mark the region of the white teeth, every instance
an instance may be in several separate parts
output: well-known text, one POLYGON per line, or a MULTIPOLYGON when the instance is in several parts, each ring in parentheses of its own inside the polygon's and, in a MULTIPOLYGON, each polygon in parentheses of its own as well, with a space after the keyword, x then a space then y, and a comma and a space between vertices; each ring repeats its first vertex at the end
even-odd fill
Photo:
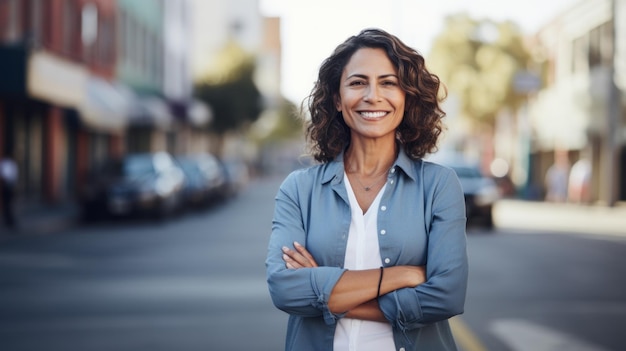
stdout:
POLYGON ((360 114, 365 118, 379 118, 384 116, 388 113, 387 112, 381 111, 379 112, 361 112, 360 114))

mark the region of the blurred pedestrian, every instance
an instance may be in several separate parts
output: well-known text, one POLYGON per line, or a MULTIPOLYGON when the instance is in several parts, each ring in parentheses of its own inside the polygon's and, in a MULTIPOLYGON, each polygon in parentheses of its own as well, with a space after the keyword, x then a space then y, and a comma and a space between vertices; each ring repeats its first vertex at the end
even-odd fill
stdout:
POLYGON ((275 306, 290 314, 287 333, 286 350, 457 350, 447 319, 463 312, 467 285, 466 221, 463 193, 457 176, 451 169, 423 160, 423 156, 436 150, 436 142, 443 128, 439 78, 427 70, 423 56, 389 33, 376 29, 367 29, 341 43, 322 65, 308 101, 309 117, 306 129, 313 156, 319 164, 293 172, 286 178, 278 191, 266 264, 269 290, 275 306))
POLYGON ((569 177, 569 186, 568 193, 569 201, 576 203, 588 204, 591 200, 591 181, 592 171, 591 162, 586 158, 580 158, 572 167, 569 177))
POLYGON ((555 161, 548 169, 545 176, 546 196, 546 201, 555 202, 563 202, 567 201, 568 191, 568 182, 570 165, 566 149, 565 150, 556 149, 555 152, 555 161))
POLYGON ((4 157, 0 161, 0 180, 2 203, 3 222, 7 228, 15 228, 16 222, 14 205, 18 178, 18 167, 10 152, 7 152, 4 157))

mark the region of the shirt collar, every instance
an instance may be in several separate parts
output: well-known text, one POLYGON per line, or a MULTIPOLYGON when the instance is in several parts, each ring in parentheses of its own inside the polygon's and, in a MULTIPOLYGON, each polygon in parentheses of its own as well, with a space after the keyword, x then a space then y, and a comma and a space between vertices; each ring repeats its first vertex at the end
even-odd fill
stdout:
MULTIPOLYGON (((343 182, 344 166, 344 151, 342 151, 334 160, 327 163, 322 178, 322 185, 331 182, 337 184, 343 182)), ((393 167, 402 170, 407 176, 413 180, 416 180, 417 176, 416 168, 412 166, 414 161, 410 159, 402 147, 401 146, 399 152, 393 167)))

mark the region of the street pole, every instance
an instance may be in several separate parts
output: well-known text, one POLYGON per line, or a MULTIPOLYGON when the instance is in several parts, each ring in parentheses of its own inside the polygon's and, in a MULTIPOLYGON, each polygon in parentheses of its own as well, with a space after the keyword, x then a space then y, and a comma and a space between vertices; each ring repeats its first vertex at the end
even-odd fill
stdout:
POLYGON ((619 121, 621 117, 621 93, 618 88, 616 82, 616 78, 617 42, 616 37, 619 33, 616 29, 617 23, 617 18, 616 14, 617 8, 617 0, 611 0, 611 17, 612 21, 611 30, 611 38, 612 56, 609 74, 609 89, 606 130, 606 137, 604 142, 603 163, 603 184, 602 188, 604 193, 602 197, 606 202, 607 206, 612 207, 616 204, 619 194, 618 174, 619 167, 617 167, 620 161, 618 155, 617 135, 620 125, 619 121))

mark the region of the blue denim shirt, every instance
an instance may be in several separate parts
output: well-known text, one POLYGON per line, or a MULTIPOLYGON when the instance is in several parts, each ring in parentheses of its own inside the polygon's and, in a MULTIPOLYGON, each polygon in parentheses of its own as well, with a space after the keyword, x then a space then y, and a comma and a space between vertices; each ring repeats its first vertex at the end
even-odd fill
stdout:
MULTIPOLYGON (((464 199, 460 184, 454 171, 446 167, 423 160, 413 161, 401 150, 399 156, 388 174, 387 184, 378 209, 378 223, 380 254, 385 267, 400 265, 426 265, 427 281, 416 287, 397 290, 379 297, 379 307, 392 326, 396 350, 457 350, 447 319, 464 312, 468 270, 465 227, 466 223, 464 199)), ((336 321, 343 316, 334 314, 328 309, 328 300, 333 288, 345 270, 343 266, 351 217, 349 201, 343 178, 344 170, 342 154, 333 161, 292 172, 283 182, 277 194, 266 263, 267 280, 270 294, 275 306, 290 314, 287 331, 286 350, 307 351, 332 350, 336 321), (301 242, 310 252, 320 267, 313 268, 286 269, 281 250, 283 246, 293 247, 293 241, 301 242)))

